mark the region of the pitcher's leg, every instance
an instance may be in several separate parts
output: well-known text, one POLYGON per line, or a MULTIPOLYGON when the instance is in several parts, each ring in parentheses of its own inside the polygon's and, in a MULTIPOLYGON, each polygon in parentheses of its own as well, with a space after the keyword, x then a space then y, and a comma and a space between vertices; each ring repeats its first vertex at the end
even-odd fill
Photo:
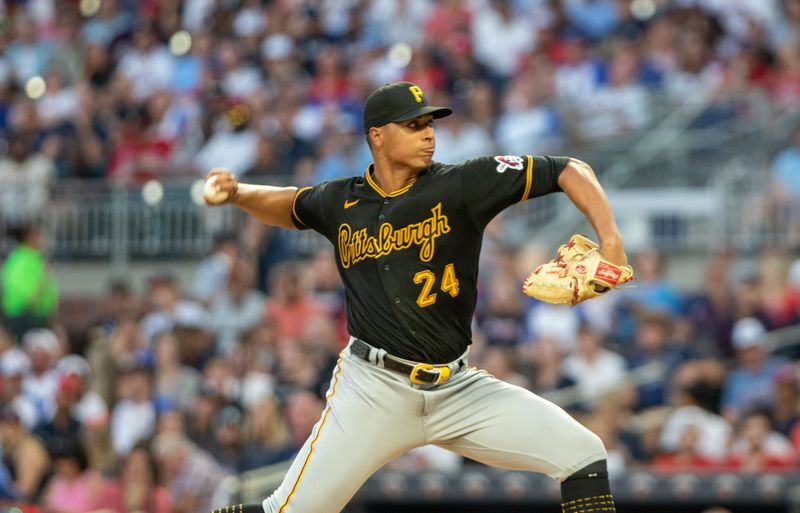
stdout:
POLYGON ((346 356, 340 359, 328 396, 327 405, 319 421, 314 427, 310 436, 296 457, 279 488, 263 502, 263 509, 268 513, 335 513, 341 510, 369 476, 387 462, 412 447, 422 443, 422 431, 419 413, 422 398, 408 387, 400 387, 378 374, 382 371, 346 356), (370 398, 379 397, 379 402, 370 398))
POLYGON ((522 388, 500 381, 482 371, 469 370, 470 375, 464 379, 447 399, 440 402, 425 424, 430 441, 486 464, 502 468, 540 472, 562 481, 575 471, 593 462, 606 458, 606 451, 599 437, 583 426, 558 406, 522 388))
POLYGON ((599 437, 583 426, 556 405, 522 388, 503 382, 481 371, 469 370, 470 374, 447 399, 440 402, 433 417, 425 425, 430 441, 465 456, 495 467, 541 472, 562 482, 562 499, 566 513, 578 513, 592 509, 598 512, 614 511, 605 468, 606 451, 599 437))

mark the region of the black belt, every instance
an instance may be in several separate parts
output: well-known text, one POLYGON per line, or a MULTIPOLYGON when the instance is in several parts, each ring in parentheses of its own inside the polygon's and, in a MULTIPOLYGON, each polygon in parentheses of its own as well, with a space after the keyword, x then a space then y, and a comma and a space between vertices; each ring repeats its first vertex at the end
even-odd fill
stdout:
MULTIPOLYGON (((465 365, 463 356, 454 362, 457 366, 455 370, 451 370, 450 366, 454 364, 444 364, 436 365, 424 363, 411 364, 391 355, 387 354, 383 358, 383 367, 390 370, 409 376, 411 382, 415 384, 441 384, 446 382, 452 374, 462 369, 465 365)), ((370 352, 376 349, 359 339, 354 338, 350 346, 350 353, 368 362, 374 363, 370 358, 370 352)))

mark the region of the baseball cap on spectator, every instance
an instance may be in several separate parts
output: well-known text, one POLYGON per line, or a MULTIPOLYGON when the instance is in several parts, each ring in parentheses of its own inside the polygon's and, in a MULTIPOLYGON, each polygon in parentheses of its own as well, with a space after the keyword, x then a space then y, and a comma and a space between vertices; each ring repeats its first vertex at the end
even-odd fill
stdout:
POLYGON ((27 355, 22 351, 18 349, 10 349, 4 353, 0 359, 0 373, 6 377, 13 377, 22 376, 28 373, 30 369, 30 361, 27 355))
POLYGON ((175 327, 180 328, 196 329, 205 330, 209 328, 208 313, 199 303, 188 301, 183 301, 175 307, 174 317, 175 327))
POLYGON ((275 392, 275 378, 269 374, 258 372, 251 372, 246 375, 242 381, 240 398, 243 405, 248 408, 268 397, 272 396, 275 392))
POLYGON ((751 317, 747 317, 739 320, 734 324, 731 337, 732 342, 735 349, 740 350, 755 347, 763 347, 765 340, 766 330, 763 324, 758 319, 751 317))
POLYGON ((391 122, 407 121, 430 113, 436 119, 448 116, 452 113, 452 109, 445 107, 429 106, 421 87, 409 82, 396 82, 390 84, 386 84, 376 89, 366 100, 364 114, 364 129, 368 133, 370 128, 383 126, 391 122))
POLYGON ((205 398, 212 400, 220 400, 224 399, 224 396, 217 386, 206 382, 202 383, 198 392, 198 397, 205 398))
POLYGON ((240 409, 236 406, 232 404, 228 404, 216 413, 213 420, 214 428, 219 428, 228 425, 238 425, 242 419, 242 414, 240 409))
POLYGON ((80 377, 74 374, 70 374, 66 375, 63 375, 59 378, 57 390, 59 394, 67 394, 71 396, 79 393, 81 389, 80 381, 80 377))
POLYGON ((63 375, 68 376, 77 376, 86 380, 90 379, 92 375, 91 367, 88 361, 80 355, 74 354, 69 354, 60 359, 56 366, 57 371, 63 375))
POLYGON ((255 11, 251 9, 244 9, 234 18, 233 25, 234 32, 237 36, 244 37, 248 37, 257 36, 265 31, 267 22, 266 17, 263 13, 255 11))
POLYGON ((153 400, 153 404, 158 414, 166 412, 175 411, 179 411, 180 407, 174 399, 166 395, 162 394, 156 394, 153 400))
POLYGON ((294 41, 288 35, 281 33, 276 33, 264 39, 261 45, 261 54, 263 59, 268 60, 279 60, 289 58, 294 54, 295 48, 294 41))
POLYGON ((57 337, 53 331, 45 328, 39 328, 37 329, 30 330, 22 336, 22 345, 26 351, 38 350, 42 350, 52 355, 58 354, 60 347, 57 337))

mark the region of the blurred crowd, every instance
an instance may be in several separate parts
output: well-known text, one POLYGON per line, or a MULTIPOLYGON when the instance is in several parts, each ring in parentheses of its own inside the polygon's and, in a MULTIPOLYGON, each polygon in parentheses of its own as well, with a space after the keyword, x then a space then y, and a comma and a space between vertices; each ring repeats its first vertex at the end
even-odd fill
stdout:
POLYGON ((439 0, 280 0, 71 0, 8 0, 0 3, 0 192, 5 215, 21 217, 37 211, 46 200, 48 183, 60 178, 105 178, 126 183, 140 183, 150 178, 202 175, 211 166, 225 166, 239 175, 266 175, 304 184, 356 173, 369 161, 361 127, 361 104, 370 91, 382 83, 403 79, 420 84, 432 101, 454 106, 457 114, 441 122, 437 159, 447 162, 489 153, 548 153, 625 136, 642 130, 678 104, 711 102, 699 121, 708 124, 749 114, 730 98, 759 92, 783 112, 800 106, 800 0, 439 0), (25 194, 9 191, 22 184, 25 194))
MULTIPOLYGON (((42 209, 53 179, 100 178, 131 184, 174 176, 202 176, 210 166, 224 166, 239 176, 280 179, 301 185, 358 173, 370 162, 361 129, 361 104, 373 87, 394 80, 413 80, 436 103, 454 106, 456 114, 437 123, 437 161, 452 162, 490 153, 554 153, 635 133, 655 121, 660 109, 688 102, 708 102, 701 123, 748 115, 727 99, 756 92, 784 111, 800 107, 800 0, 473 0, 279 0, 81 0, 0 1, 0 216, 26 222, 42 209)), ((2 262, 2 329, 0 333, 0 500, 37 502, 47 512, 197 512, 228 503, 225 477, 291 459, 318 420, 336 357, 347 342, 343 293, 331 250, 295 255, 282 233, 249 219, 237 234, 221 234, 189 283, 155 272, 145 284, 115 281, 94 305, 94 318, 79 330, 67 330, 59 308, 58 286, 44 254, 41 227, 20 222, 14 233, 17 243, 2 262)), ((727 251, 713 257, 697 287, 679 291, 667 280, 669 260, 653 251, 635 255, 637 286, 572 309, 551 307, 522 297, 519 284, 535 263, 550 257, 533 244, 509 243, 501 216, 487 230, 470 362, 508 381, 555 399, 605 440, 612 474, 640 466, 662 470, 794 471, 800 446, 800 349, 790 346, 774 354, 766 343, 768 333, 800 324, 800 262, 792 255, 765 249, 751 268, 727 251)), ((773 163, 776 216, 800 204, 800 133, 773 163)), ((390 463, 393 468, 452 472, 472 463, 433 447, 423 447, 390 463)))
MULTIPOLYGON (((171 274, 153 273, 144 284, 117 280, 90 306, 93 316, 82 329, 67 328, 56 307, 57 287, 41 252, 42 230, 20 230, 18 244, 3 264, 3 328, 0 332, 0 499, 37 501, 46 511, 197 512, 225 503, 231 489, 224 477, 289 460, 299 449, 321 414, 336 359, 347 343, 344 294, 330 247, 306 257, 287 251, 283 232, 248 219, 239 233, 218 235, 214 250, 199 263, 191 280, 182 283, 171 274), (39 273, 13 273, 27 260, 41 263, 39 273)), ((571 309, 540 303, 523 296, 519 285, 531 268, 549 256, 534 244, 510 245, 502 236, 505 220, 501 215, 487 229, 469 362, 504 380, 553 399, 600 436, 608 449, 612 477, 640 467, 662 472, 795 472, 800 451, 800 258, 778 251, 765 249, 755 262, 739 260, 731 251, 712 256, 698 285, 679 292, 668 278, 670 262, 653 250, 631 255, 637 274, 636 288, 618 291, 571 309), (784 333, 778 352, 767 340, 774 333, 784 333)), ((431 445, 408 452, 388 465, 396 470, 456 472, 474 463, 431 445)))

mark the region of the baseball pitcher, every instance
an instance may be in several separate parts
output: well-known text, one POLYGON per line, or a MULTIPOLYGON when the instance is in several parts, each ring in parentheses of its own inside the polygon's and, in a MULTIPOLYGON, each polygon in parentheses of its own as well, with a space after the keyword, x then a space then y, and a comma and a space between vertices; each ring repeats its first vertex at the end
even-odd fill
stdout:
POLYGON ((590 166, 573 158, 531 155, 487 156, 451 166, 434 162, 434 120, 451 114, 451 109, 429 105, 421 88, 405 81, 379 87, 365 102, 364 127, 374 161, 362 175, 333 181, 306 188, 259 186, 240 183, 225 169, 212 169, 205 180, 207 204, 232 203, 268 225, 294 229, 314 229, 331 241, 345 289, 350 342, 340 356, 327 395, 327 406, 278 489, 258 505, 234 505, 220 511, 244 513, 331 513, 340 511, 370 475, 406 450, 431 443, 491 466, 544 473, 561 482, 563 513, 615 512, 606 467, 606 452, 600 439, 555 405, 529 391, 503 382, 468 364, 472 317, 476 305, 478 262, 484 228, 501 210, 534 197, 561 191, 585 214, 599 238, 599 246, 584 238, 561 247, 557 260, 533 273, 525 283, 525 293, 554 302, 575 303, 603 292, 630 278, 626 255, 609 203, 590 166))

